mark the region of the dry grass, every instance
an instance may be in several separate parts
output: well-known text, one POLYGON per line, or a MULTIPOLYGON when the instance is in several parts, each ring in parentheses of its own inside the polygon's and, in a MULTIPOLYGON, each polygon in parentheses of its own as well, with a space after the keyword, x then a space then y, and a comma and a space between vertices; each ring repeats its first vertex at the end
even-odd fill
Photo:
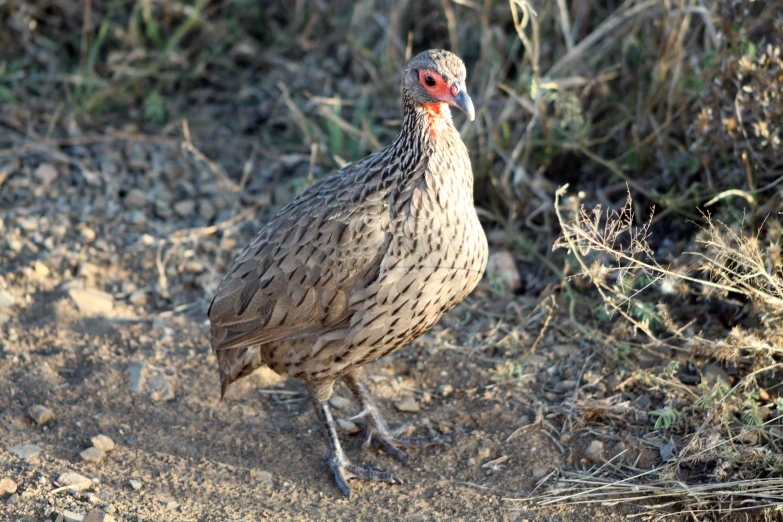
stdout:
MULTIPOLYGON (((0 0, 0 162, 0 189, 13 169, 45 155, 95 178, 95 167, 83 161, 78 148, 105 141, 179 143, 194 166, 217 184, 230 210, 195 228, 177 231, 161 227, 157 238, 157 292, 167 296, 169 267, 197 258, 209 268, 200 290, 206 299, 229 257, 231 237, 250 221, 318 177, 379 147, 397 133, 400 68, 413 53, 427 47, 446 47, 464 56, 469 70, 469 88, 478 109, 476 122, 459 122, 473 159, 479 205, 487 230, 502 231, 526 270, 528 293, 560 288, 559 306, 542 297, 541 330, 529 351, 538 349, 547 329, 556 328, 595 344, 597 352, 627 372, 623 387, 653 393, 660 406, 648 416, 620 403, 605 404, 582 392, 550 412, 566 431, 630 421, 637 437, 675 437, 677 454, 646 475, 629 464, 612 464, 581 474, 565 473, 546 496, 546 502, 622 501, 632 492, 652 510, 695 513, 780 506, 780 431, 779 410, 783 296, 781 207, 783 199, 783 97, 782 80, 783 1, 628 0, 615 2, 547 0, 474 1, 304 0, 298 2, 113 0, 105 1, 0 0), (674 367, 664 371, 639 370, 632 361, 635 352, 664 350, 738 369, 734 387, 684 385, 674 367), (716 306, 737 312, 727 323, 711 310, 716 306), (580 307, 593 311, 590 322, 576 317, 580 307), (579 195, 568 197, 558 186, 573 186, 579 195)), ((116 198, 122 189, 107 182, 107 193, 116 198)), ((14 196, 0 190, 0 204, 14 196)))

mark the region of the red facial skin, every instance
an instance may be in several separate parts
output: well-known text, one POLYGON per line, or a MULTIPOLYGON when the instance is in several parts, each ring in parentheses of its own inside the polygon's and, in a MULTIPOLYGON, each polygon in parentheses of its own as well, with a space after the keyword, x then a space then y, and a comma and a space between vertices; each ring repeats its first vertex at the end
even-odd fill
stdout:
MULTIPOLYGON (((454 85, 449 86, 437 72, 422 70, 419 73, 419 80, 424 89, 435 98, 453 106, 458 107, 453 98, 459 93, 458 87, 454 85), (424 78, 431 77, 435 82, 434 86, 428 86, 424 78)), ((429 103, 424 105, 430 118, 431 127, 430 130, 433 136, 437 134, 440 126, 441 109, 442 107, 441 103, 429 103)))

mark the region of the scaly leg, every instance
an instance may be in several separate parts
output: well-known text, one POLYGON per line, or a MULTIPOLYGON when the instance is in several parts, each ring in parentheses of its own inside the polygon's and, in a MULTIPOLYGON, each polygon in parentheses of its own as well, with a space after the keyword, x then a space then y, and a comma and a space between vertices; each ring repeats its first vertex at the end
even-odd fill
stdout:
POLYGON ((361 406, 362 412, 358 415, 364 415, 367 424, 363 446, 367 446, 374 440, 388 453, 407 465, 408 459, 406 454, 397 447, 422 447, 449 442, 451 438, 447 436, 436 434, 424 437, 408 437, 399 435, 410 422, 407 422, 394 428, 388 428, 385 421, 378 410, 366 386, 358 378, 352 373, 342 377, 346 384, 361 406))
POLYGON ((350 499, 352 494, 347 482, 351 478, 397 483, 403 482, 391 473, 385 472, 373 465, 355 465, 346 457, 340 444, 331 412, 327 401, 318 400, 323 395, 316 385, 308 385, 308 391, 314 405, 316 413, 327 441, 328 447, 327 457, 329 466, 341 491, 350 499))

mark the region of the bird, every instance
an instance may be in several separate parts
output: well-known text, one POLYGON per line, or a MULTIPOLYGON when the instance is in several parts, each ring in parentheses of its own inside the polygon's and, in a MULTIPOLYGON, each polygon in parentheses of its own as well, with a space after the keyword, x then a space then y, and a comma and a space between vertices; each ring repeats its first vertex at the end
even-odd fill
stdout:
POLYGON ((407 465, 407 455, 401 448, 430 446, 451 440, 438 433, 423 437, 402 437, 400 428, 389 428, 359 374, 359 368, 399 349, 423 334, 475 289, 484 272, 488 255, 487 240, 474 206, 473 191, 474 180, 468 151, 453 122, 449 105, 461 110, 472 122, 475 117, 474 105, 466 90, 466 66, 456 54, 435 48, 413 56, 404 70, 402 84, 403 116, 399 135, 384 148, 312 184, 279 211, 242 250, 222 280, 208 310, 213 350, 217 357, 222 399, 229 384, 265 365, 282 375, 304 380, 328 447, 326 460, 339 488, 350 500, 349 478, 402 484, 402 479, 373 465, 354 464, 343 452, 328 401, 335 383, 341 380, 358 402, 365 427, 364 447, 373 442, 407 465))

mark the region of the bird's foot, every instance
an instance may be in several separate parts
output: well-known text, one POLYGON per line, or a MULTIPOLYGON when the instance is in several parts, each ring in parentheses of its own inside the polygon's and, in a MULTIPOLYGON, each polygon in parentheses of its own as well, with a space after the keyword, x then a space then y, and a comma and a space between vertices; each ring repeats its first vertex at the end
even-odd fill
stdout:
POLYGON ((391 473, 383 471, 379 466, 369 464, 361 465, 356 465, 350 462, 344 455, 332 453, 329 457, 329 466, 335 478, 338 487, 350 500, 352 496, 351 488, 348 485, 348 480, 353 478, 363 480, 368 480, 403 484, 402 480, 391 473))
POLYGON ((408 464, 408 457, 400 448, 418 448, 451 442, 451 438, 444 435, 436 434, 420 437, 411 437, 399 435, 413 422, 409 421, 393 428, 387 428, 384 421, 376 411, 376 417, 369 413, 366 419, 367 425, 363 447, 367 447, 374 441, 380 445, 387 453, 401 461, 406 465, 408 464))

